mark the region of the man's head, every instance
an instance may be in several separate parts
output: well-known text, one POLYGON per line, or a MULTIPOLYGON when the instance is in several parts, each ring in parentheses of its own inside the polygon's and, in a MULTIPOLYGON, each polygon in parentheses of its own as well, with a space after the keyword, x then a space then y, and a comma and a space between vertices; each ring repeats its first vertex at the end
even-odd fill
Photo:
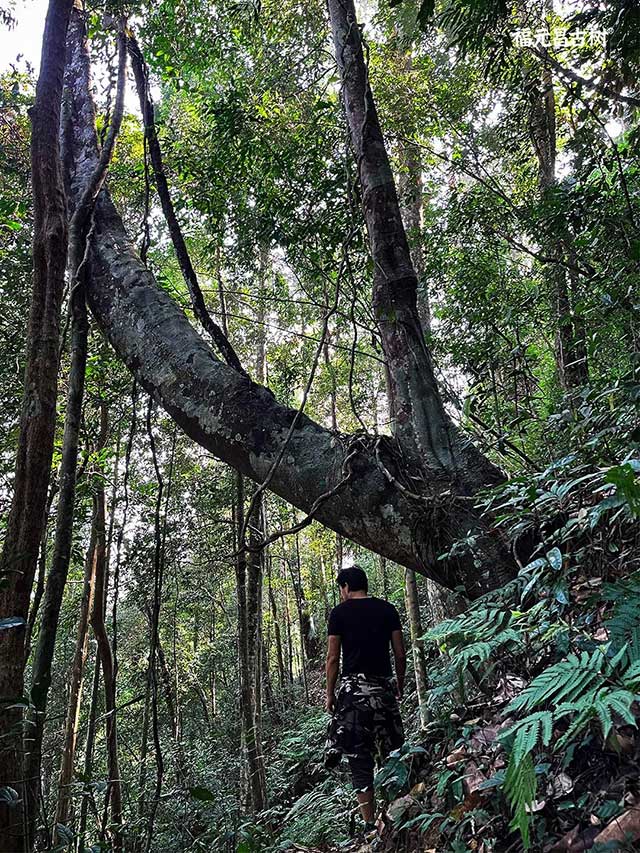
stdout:
POLYGON ((347 601, 355 592, 360 596, 368 593, 368 581, 367 576, 363 569, 356 565, 354 565, 349 568, 343 569, 337 574, 337 583, 340 589, 340 596, 342 601, 347 601))

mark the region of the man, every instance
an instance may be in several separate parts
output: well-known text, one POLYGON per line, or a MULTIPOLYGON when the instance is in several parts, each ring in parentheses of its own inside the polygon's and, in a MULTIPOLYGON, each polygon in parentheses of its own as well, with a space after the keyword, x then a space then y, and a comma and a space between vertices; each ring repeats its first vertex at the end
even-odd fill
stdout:
POLYGON ((337 581, 342 602, 331 611, 328 626, 328 645, 326 665, 326 710, 333 715, 328 730, 325 764, 330 768, 338 765, 343 754, 347 757, 366 832, 375 829, 374 818, 375 810, 373 780, 376 758, 381 764, 391 751, 402 746, 404 736, 398 703, 402 696, 406 665, 406 657, 399 615, 395 607, 387 601, 368 595, 368 579, 363 569, 356 565, 338 572, 337 581), (389 649, 390 644, 393 650, 396 679, 392 675, 389 649), (335 695, 341 652, 342 664, 340 687, 335 695))

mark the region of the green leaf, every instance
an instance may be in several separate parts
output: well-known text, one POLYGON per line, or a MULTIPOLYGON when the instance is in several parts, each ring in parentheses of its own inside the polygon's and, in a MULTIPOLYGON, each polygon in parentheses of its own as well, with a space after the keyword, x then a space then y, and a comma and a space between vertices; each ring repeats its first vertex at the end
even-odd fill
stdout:
POLYGON ((527 755, 519 764, 511 758, 506 772, 504 788, 505 794, 514 814, 511 826, 520 831, 523 843, 524 849, 528 850, 530 846, 530 829, 531 819, 530 808, 535 799, 537 787, 535 769, 531 756, 527 755))
POLYGON ((638 482, 636 475, 636 471, 638 460, 631 460, 621 465, 610 468, 605 477, 605 481, 615 485, 617 493, 622 496, 626 500, 633 515, 640 516, 640 482, 638 482))
POLYGON ((548 745, 552 738, 553 715, 548 710, 534 713, 516 723, 500 734, 499 738, 503 743, 515 734, 515 736, 511 750, 512 759, 517 763, 533 751, 539 742, 548 745))
POLYGON ((13 788, 9 786, 0 787, 0 802, 12 804, 19 802, 20 798, 18 792, 13 788))
POLYGON ((56 826, 56 832, 58 837, 66 846, 70 846, 74 839, 74 833, 70 828, 63 824, 57 823, 56 826))
POLYGON ((623 674, 622 678, 625 685, 631 686, 640 682, 640 661, 636 661, 629 666, 629 667, 623 674))
POLYGON ((397 828, 404 829, 419 825, 421 833, 423 832, 436 820, 444 817, 443 813, 439 813, 423 814, 411 819, 405 823, 403 823, 397 828))
POLYGON ((546 557, 549 563, 554 570, 559 571, 562 567, 563 560, 562 555, 560 551, 556 546, 546 553, 546 557))

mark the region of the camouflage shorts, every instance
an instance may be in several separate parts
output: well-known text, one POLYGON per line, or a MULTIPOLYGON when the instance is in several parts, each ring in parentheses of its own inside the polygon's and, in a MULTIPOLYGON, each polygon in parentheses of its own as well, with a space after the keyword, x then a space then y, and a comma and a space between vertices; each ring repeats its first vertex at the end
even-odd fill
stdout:
POLYGON ((335 709, 328 727, 325 751, 325 767, 330 768, 336 767, 343 756, 354 757, 371 755, 383 761, 391 751, 400 747, 404 741, 404 733, 396 695, 396 684, 394 679, 385 677, 368 677, 361 674, 352 674, 342 678, 337 694, 335 709))

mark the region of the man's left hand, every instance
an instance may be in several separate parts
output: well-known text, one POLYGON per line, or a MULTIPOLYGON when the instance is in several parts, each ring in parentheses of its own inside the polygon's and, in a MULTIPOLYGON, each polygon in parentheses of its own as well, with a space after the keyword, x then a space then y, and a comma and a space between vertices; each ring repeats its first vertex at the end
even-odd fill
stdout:
POLYGON ((335 697, 331 694, 332 695, 327 694, 325 700, 325 708, 328 713, 332 714, 334 710, 335 706, 335 697))

